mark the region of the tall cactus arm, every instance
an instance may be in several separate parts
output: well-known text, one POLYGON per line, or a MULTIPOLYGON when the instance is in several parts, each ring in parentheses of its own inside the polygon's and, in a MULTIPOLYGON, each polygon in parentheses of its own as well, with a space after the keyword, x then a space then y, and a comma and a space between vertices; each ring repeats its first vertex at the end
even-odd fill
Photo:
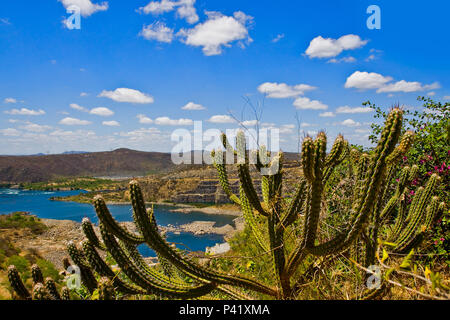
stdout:
POLYGON ((82 283, 83 283, 91 294, 94 292, 98 285, 97 281, 89 265, 85 259, 82 252, 81 252, 72 241, 67 244, 67 250, 73 262, 78 266, 80 270, 82 283))
POLYGON ((11 286, 14 291, 19 297, 20 298, 25 300, 29 300, 31 299, 31 295, 30 293, 23 283, 21 278, 17 269, 14 265, 12 265, 8 267, 8 279, 11 286))
POLYGON ((70 300, 70 290, 65 286, 63 287, 62 287, 60 295, 61 296, 61 300, 65 300, 66 301, 70 300))
POLYGON ((176 285, 182 287, 188 288, 192 286, 177 279, 172 279, 168 277, 164 274, 158 271, 154 268, 151 268, 144 260, 134 245, 131 245, 119 240, 119 244, 122 250, 133 263, 135 263, 138 268, 145 274, 156 281, 160 282, 167 285, 176 285))
POLYGON ((31 273, 34 285, 35 284, 40 283, 44 283, 44 278, 42 272, 40 268, 37 264, 33 264, 31 268, 31 273))
POLYGON ((146 291, 134 285, 121 280, 111 268, 104 261, 100 256, 96 250, 93 244, 90 243, 90 241, 84 241, 82 246, 84 254, 89 263, 92 267, 96 273, 103 277, 107 277, 110 279, 112 279, 114 287, 120 292, 124 294, 129 294, 133 295, 138 294, 145 294, 146 291))
POLYGON ((242 187, 240 187, 240 199, 242 212, 246 223, 250 228, 257 242, 265 253, 269 251, 268 245, 267 247, 267 242, 263 235, 256 219, 255 214, 251 205, 248 200, 242 187))
POLYGON ((398 239, 396 239, 396 246, 394 249, 395 252, 403 252, 409 245, 413 239, 419 229, 422 222, 426 222, 429 218, 432 221, 434 215, 437 211, 438 205, 438 198, 433 198, 433 201, 431 201, 430 208, 427 210, 426 205, 430 200, 433 193, 440 179, 440 178, 437 174, 433 174, 429 180, 424 190, 421 194, 419 199, 417 200, 417 204, 409 214, 410 218, 409 222, 399 235, 398 239), (427 217, 427 214, 431 216, 430 218, 427 217), (424 211, 426 210, 429 212, 424 211))
POLYGON ((139 235, 134 234, 123 228, 115 221, 106 205, 106 204, 102 196, 96 196, 94 199, 94 204, 97 215, 102 224, 106 226, 109 231, 117 237, 125 241, 138 245, 144 243, 145 241, 143 237, 139 235))
POLYGON ((343 135, 339 134, 334 143, 331 150, 329 155, 325 158, 325 171, 323 177, 324 184, 328 180, 334 170, 339 164, 343 162, 346 157, 348 153, 348 142, 344 140, 343 135))
POLYGON ((305 137, 302 143, 302 152, 301 159, 303 174, 305 176, 309 183, 312 183, 314 178, 314 142, 312 138, 310 137, 305 137))
POLYGON ((44 284, 47 291, 52 300, 61 300, 61 297, 57 289, 55 281, 52 278, 48 277, 47 277, 44 284))
POLYGON ((320 132, 314 143, 314 177, 310 185, 310 194, 307 213, 305 217, 305 224, 304 228, 305 232, 305 244, 307 248, 314 246, 317 233, 320 212, 321 208, 323 189, 323 170, 325 159, 327 141, 324 132, 320 132))
POLYGON ((238 161, 238 173, 241 185, 244 189, 246 196, 250 202, 253 207, 262 215, 267 217, 268 213, 262 206, 257 193, 252 182, 249 170, 249 166, 247 162, 246 151, 246 145, 245 136, 243 131, 239 131, 237 135, 236 140, 237 153, 240 164, 238 161))
POLYGON ((228 196, 231 201, 240 206, 240 202, 238 197, 231 190, 228 178, 226 167, 223 160, 223 152, 220 150, 216 151, 214 149, 211 153, 211 158, 213 159, 213 163, 219 175, 219 181, 225 194, 228 196))
POLYGON ((158 231, 149 220, 146 212, 145 205, 139 185, 135 180, 130 183, 130 191, 132 202, 136 215, 136 222, 146 240, 146 242, 177 268, 194 278, 201 279, 221 284, 228 284, 238 286, 259 292, 265 294, 276 296, 276 291, 273 289, 257 282, 253 280, 242 277, 226 275, 202 267, 197 264, 182 257, 161 237, 158 231))
POLYGON ((212 283, 205 284, 198 286, 194 286, 190 288, 181 287, 174 285, 166 285, 156 281, 149 277, 132 262, 117 242, 113 235, 109 234, 101 224, 100 227, 103 240, 108 250, 119 265, 124 273, 132 282, 145 289, 148 293, 177 298, 186 299, 199 297, 207 294, 216 288, 216 284, 212 283))
POLYGON ((50 296, 45 287, 42 283, 36 283, 38 284, 34 285, 32 294, 33 300, 52 300, 51 296, 50 296))
POLYGON ((403 111, 398 108, 394 108, 389 115, 374 154, 373 159, 373 166, 368 167, 368 173, 366 177, 367 183, 363 193, 364 201, 357 204, 355 212, 357 213, 356 218, 350 227, 345 231, 340 233, 333 239, 317 246, 307 248, 311 254, 319 256, 340 252, 348 247, 358 236, 367 222, 372 212, 386 168, 386 158, 392 153, 399 138, 402 126, 403 115, 403 111))
POLYGON ((82 219, 82 229, 85 236, 94 247, 100 249, 100 250, 104 250, 107 248, 101 242, 97 236, 94 230, 94 228, 90 220, 87 217, 82 219))

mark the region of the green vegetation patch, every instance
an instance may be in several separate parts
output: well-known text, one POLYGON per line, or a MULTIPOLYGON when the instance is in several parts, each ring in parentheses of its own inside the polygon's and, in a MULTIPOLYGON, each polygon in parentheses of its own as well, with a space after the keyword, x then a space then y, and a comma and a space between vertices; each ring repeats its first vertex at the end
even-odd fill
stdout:
POLYGON ((0 215, 0 229, 8 229, 27 228, 31 228, 32 232, 37 234, 41 233, 48 228, 42 223, 40 219, 27 213, 23 212, 16 212, 6 215, 0 215))

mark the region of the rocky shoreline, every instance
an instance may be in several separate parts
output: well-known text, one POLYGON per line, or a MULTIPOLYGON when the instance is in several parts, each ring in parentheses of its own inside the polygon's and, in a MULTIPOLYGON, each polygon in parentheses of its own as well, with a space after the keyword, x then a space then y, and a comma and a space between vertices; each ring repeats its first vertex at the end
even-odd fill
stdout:
MULTIPOLYGON (((37 235, 30 232, 25 232, 16 235, 13 233, 9 235, 15 246, 25 251, 32 251, 37 253, 44 259, 53 263, 57 269, 63 269, 62 262, 67 255, 66 248, 68 241, 80 242, 85 238, 80 223, 68 220, 41 219, 41 222, 48 228, 42 233, 37 235)), ((234 222, 235 226, 227 225, 220 227, 215 227, 215 222, 207 221, 198 221, 183 225, 175 226, 171 225, 167 226, 160 226, 160 230, 162 234, 167 233, 191 233, 195 235, 214 234, 224 235, 225 242, 237 232, 243 229, 243 222, 241 217, 237 217, 234 222)), ((132 222, 123 222, 122 225, 131 231, 136 231, 136 225, 132 222)), ((208 248, 207 251, 214 253, 214 248, 208 248)), ((99 233, 98 228, 95 228, 96 233, 99 233)), ((223 248, 220 245, 216 247, 223 248)))

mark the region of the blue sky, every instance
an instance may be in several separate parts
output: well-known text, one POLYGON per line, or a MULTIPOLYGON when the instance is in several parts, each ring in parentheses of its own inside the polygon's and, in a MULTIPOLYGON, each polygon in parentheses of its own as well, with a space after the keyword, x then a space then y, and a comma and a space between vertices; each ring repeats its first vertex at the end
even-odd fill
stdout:
POLYGON ((369 100, 387 109, 396 102, 413 109, 420 106, 416 99, 420 95, 429 95, 438 100, 448 100, 450 96, 449 29, 447 19, 450 3, 440 1, 372 1, 247 1, 185 0, 133 1, 48 0, 28 2, 25 8, 22 1, 1 1, 0 9, 0 154, 58 153, 70 150, 101 151, 125 147, 148 151, 170 151, 175 144, 170 138, 173 131, 182 128, 194 130, 193 121, 203 121, 203 128, 236 128, 229 114, 248 121, 254 118, 245 98, 255 105, 263 104, 262 126, 280 128, 281 146, 286 151, 297 151, 296 111, 302 121, 302 135, 325 129, 331 139, 341 132, 351 142, 366 145, 373 113, 361 107, 362 102, 369 100), (366 8, 375 3, 381 10, 381 30, 368 30, 366 8), (65 10, 75 3, 81 10, 81 29, 68 29, 66 20, 71 14, 65 10))

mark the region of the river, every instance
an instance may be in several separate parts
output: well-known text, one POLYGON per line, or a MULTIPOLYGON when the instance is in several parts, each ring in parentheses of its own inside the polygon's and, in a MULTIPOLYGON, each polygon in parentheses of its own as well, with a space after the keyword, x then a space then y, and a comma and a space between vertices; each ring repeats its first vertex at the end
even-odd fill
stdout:
MULTIPOLYGON (((73 202, 51 201, 50 197, 62 197, 76 195, 81 191, 31 191, 11 189, 0 189, 0 214, 6 214, 19 211, 28 212, 40 218, 46 219, 65 220, 69 220, 81 222, 84 217, 90 218, 93 223, 97 223, 98 221, 93 205, 73 202)), ((184 213, 170 212, 175 208, 172 206, 165 206, 159 205, 155 207, 155 216, 159 225, 166 226, 170 224, 175 226, 190 223, 196 221, 216 221, 215 226, 219 227, 229 224, 233 225, 234 216, 204 214, 200 212, 184 213)), ((198 236, 188 233, 183 233, 179 234, 167 233, 167 241, 174 243, 181 249, 186 249, 192 251, 203 251, 208 247, 214 246, 215 244, 224 242, 223 236, 219 235, 204 235, 198 236)), ((131 205, 108 205, 109 210, 116 220, 122 222, 129 221, 133 221, 131 205)), ((139 248, 143 255, 148 256, 154 256, 154 252, 145 246, 139 248)))

